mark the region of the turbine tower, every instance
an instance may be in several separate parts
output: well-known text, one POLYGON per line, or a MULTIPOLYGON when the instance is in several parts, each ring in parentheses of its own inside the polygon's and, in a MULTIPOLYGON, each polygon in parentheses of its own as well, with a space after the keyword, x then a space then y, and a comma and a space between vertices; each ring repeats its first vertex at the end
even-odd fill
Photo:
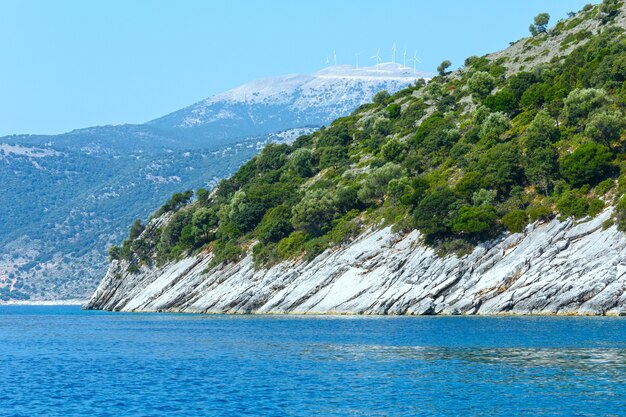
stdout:
POLYGON ((403 55, 403 68, 406 68, 406 60, 407 50, 405 47, 403 55))
POLYGON ((392 51, 392 63, 395 63, 396 51, 396 43, 394 42, 391 49, 392 51))
POLYGON ((337 58, 336 51, 333 51, 334 64, 336 67, 337 63, 337 58))
POLYGON ((356 58, 356 69, 360 68, 359 67, 359 57, 361 54, 361 52, 359 52, 354 54, 356 58))
POLYGON ((325 62, 326 65, 329 65, 330 61, 329 62, 329 57, 327 54, 325 62))
POLYGON ((380 48, 379 48, 374 56, 371 57, 371 59, 376 59, 376 66, 378 66, 379 65, 381 60, 380 57, 380 48))
POLYGON ((417 50, 416 52, 415 50, 414 55, 411 61, 413 62, 413 70, 415 74, 416 72, 416 63, 420 63, 421 65, 421 61, 417 58, 417 50))

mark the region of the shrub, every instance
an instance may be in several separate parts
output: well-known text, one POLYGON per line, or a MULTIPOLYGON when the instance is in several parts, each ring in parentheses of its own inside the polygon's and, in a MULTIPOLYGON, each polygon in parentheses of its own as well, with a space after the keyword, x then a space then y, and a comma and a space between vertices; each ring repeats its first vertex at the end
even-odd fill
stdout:
POLYGON ((499 140, 504 133, 512 127, 511 122, 508 116, 501 112, 494 113, 491 113, 485 120, 482 125, 479 135, 480 139, 488 143, 494 143, 499 140))
POLYGON ((471 75, 467 82, 468 87, 471 93, 475 95, 480 98, 483 98, 490 94, 493 89, 495 85, 495 78, 488 73, 483 71, 478 71, 471 75))
POLYGON ((495 207, 488 205, 482 205, 480 206, 464 206, 459 209, 458 215, 454 220, 452 224, 452 229, 454 232, 472 235, 486 235, 494 231, 494 227, 497 219, 495 207))
POLYGON ((519 233, 523 231, 528 222, 529 217, 525 210, 514 210, 504 215, 501 220, 504 227, 512 233, 519 233))
POLYGON ((561 217, 570 217, 580 218, 586 216, 588 213, 589 207, 589 203, 586 199, 579 197, 573 192, 565 192, 557 202, 557 209, 561 215, 561 217))
POLYGON ((568 182, 574 186, 580 186, 586 184, 594 185, 612 174, 613 168, 611 164, 612 158, 610 151, 606 146, 595 143, 587 143, 582 145, 572 153, 562 158, 560 165, 560 170, 562 175, 568 182))
POLYGON ((458 210, 461 205, 460 201, 453 191, 446 187, 435 190, 425 196, 419 204, 415 212, 416 225, 421 231, 427 235, 431 235, 448 232, 452 229, 452 224, 457 215, 458 210))
POLYGON ((372 100, 375 104, 382 105, 384 105, 389 98, 390 98, 390 94, 385 90, 382 90, 377 93, 374 96, 372 100))

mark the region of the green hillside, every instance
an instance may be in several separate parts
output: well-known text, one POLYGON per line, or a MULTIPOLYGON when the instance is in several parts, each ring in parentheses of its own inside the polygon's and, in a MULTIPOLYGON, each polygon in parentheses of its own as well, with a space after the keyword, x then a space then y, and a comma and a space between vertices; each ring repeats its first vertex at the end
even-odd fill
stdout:
POLYGON ((532 25, 533 36, 514 43, 507 50, 483 57, 468 57, 460 70, 447 74, 447 65, 440 66, 440 75, 427 83, 421 82, 390 96, 382 91, 367 105, 311 135, 299 137, 292 145, 270 145, 211 192, 183 193, 175 195, 156 215, 169 214, 168 222, 155 222, 139 237, 144 226, 136 222, 123 246, 111 248, 111 258, 129 260, 137 268, 142 261, 161 263, 198 250, 212 250, 215 255, 214 262, 236 262, 250 247, 259 268, 290 258, 310 259, 330 247, 347 243, 367 227, 393 224, 400 233, 418 229, 439 253, 465 253, 481 242, 508 232, 521 232, 528 223, 557 216, 582 218, 596 215, 609 205, 616 205, 615 220, 620 228, 626 227, 626 199, 620 199, 626 188, 624 109, 626 102, 626 43, 623 2, 605 0, 601 5, 587 7, 546 31, 545 15, 532 25))

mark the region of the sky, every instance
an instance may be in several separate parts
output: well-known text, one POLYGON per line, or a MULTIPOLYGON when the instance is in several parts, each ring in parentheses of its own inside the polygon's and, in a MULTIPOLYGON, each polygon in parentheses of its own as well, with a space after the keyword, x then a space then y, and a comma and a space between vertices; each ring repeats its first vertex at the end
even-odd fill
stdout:
POLYGON ((383 61, 391 61, 391 44, 397 43, 397 62, 406 48, 410 57, 416 50, 421 63, 417 70, 432 72, 443 59, 450 59, 456 67, 468 56, 479 55, 505 48, 510 42, 528 35, 528 27, 536 13, 547 12, 552 16, 551 25, 571 11, 579 11, 590 0, 449 0, 445 1, 401 0, 264 0, 170 0, 0 0, 0 136, 11 134, 56 134, 79 128, 106 124, 143 123, 254 79, 293 73, 312 73, 324 67, 327 55, 331 61, 335 50, 338 64, 355 64, 355 53, 359 53, 360 66, 376 63, 371 58, 379 47, 383 61))

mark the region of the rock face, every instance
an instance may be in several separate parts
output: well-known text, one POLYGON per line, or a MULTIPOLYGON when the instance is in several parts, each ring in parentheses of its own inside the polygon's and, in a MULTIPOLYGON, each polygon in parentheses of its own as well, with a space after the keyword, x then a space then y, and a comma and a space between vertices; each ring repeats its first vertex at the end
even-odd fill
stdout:
POLYGON ((603 224, 611 215, 610 209, 593 219, 582 222, 552 220, 548 223, 530 225, 524 233, 510 235, 479 245, 471 254, 458 258, 454 256, 439 257, 423 243, 418 231, 402 236, 393 233, 390 228, 369 231, 348 245, 325 252, 309 263, 298 261, 284 262, 269 269, 255 270, 250 254, 236 264, 209 269, 212 254, 202 254, 157 268, 145 267, 135 274, 129 274, 124 263, 114 262, 85 308, 121 311, 159 311, 208 313, 393 314, 536 314, 626 315, 626 237, 613 226, 603 230, 603 224))

